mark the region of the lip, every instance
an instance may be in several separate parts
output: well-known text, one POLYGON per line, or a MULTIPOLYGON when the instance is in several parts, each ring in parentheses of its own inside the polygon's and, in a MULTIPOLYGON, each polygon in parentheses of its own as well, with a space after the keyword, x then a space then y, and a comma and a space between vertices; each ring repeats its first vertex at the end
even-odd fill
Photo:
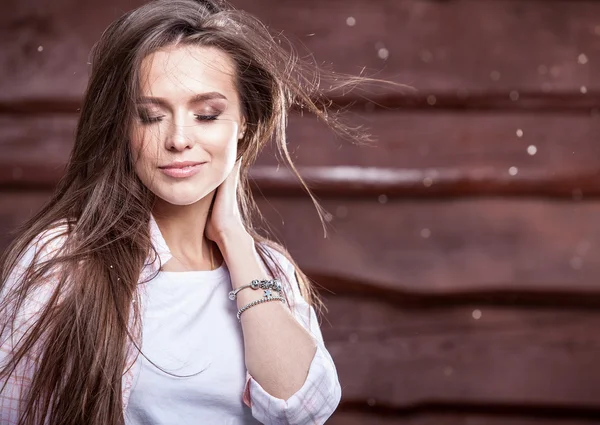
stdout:
POLYGON ((174 162, 170 164, 163 166, 158 167, 165 175, 176 178, 184 178, 192 176, 198 173, 202 167, 205 163, 203 162, 184 161, 180 162, 174 162))

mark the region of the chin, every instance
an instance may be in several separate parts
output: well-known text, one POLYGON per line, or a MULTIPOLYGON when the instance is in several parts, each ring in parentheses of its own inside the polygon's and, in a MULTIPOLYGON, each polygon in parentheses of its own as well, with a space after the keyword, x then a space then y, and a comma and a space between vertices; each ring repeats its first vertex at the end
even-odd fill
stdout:
POLYGON ((199 191, 197 187, 192 190, 159 190, 158 188, 152 192, 161 200, 169 204, 177 206, 186 206, 194 204, 205 198, 213 192, 213 189, 209 188, 199 191))

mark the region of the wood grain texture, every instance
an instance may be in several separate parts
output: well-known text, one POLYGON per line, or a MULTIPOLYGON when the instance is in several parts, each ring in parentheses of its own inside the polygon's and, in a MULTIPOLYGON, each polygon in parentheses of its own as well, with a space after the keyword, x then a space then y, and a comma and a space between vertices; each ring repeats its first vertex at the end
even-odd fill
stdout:
MULTIPOLYGON (((575 176, 521 171, 521 175, 517 177, 500 175, 490 169, 454 170, 387 169, 346 166, 344 167, 297 167, 300 174, 315 195, 332 197, 361 198, 381 197, 448 198, 497 196, 559 198, 580 201, 584 198, 598 198, 600 194, 600 176, 598 172, 579 173, 575 176)), ((64 173, 64 165, 48 163, 38 165, 27 161, 10 163, 0 171, 0 189, 9 190, 52 190, 64 173)), ((308 194, 297 178, 290 170, 282 169, 277 166, 254 166, 250 172, 251 187, 261 195, 291 197, 303 197, 308 194)))
MULTIPOLYGON (((599 69, 594 58, 600 48, 600 31, 596 17, 600 12, 600 5, 595 2, 556 0, 456 0, 443 2, 415 0, 380 0, 373 2, 362 0, 306 0, 301 5, 293 1, 280 2, 275 9, 268 0, 234 0, 237 7, 255 14, 275 31, 281 30, 295 45, 305 45, 300 54, 312 53, 317 63, 333 67, 338 71, 356 74, 365 68, 368 74, 412 85, 422 92, 421 100, 436 95, 466 98, 483 92, 494 93, 505 99, 513 92, 528 95, 535 93, 579 93, 582 86, 586 87, 588 96, 600 95, 599 69), (347 24, 349 17, 356 19, 354 27, 347 24)), ((78 100, 84 89, 89 69, 87 64, 90 49, 106 26, 124 12, 142 3, 138 0, 99 0, 82 3, 71 0, 44 2, 37 0, 7 0, 0 21, 0 69, 4 69, 0 85, 0 104, 34 102, 29 107, 61 108, 60 102, 78 100)))
POLYGON ((328 239, 319 239, 323 231, 313 206, 308 200, 298 199, 272 198, 260 202, 263 213, 274 229, 303 267, 311 272, 340 277, 390 291, 411 292, 433 294, 472 291, 543 291, 560 290, 598 294, 597 276, 600 271, 596 242, 599 236, 596 224, 600 206, 597 202, 578 203, 507 199, 428 201, 397 199, 379 200, 375 197, 370 201, 354 201, 344 198, 323 200, 322 204, 329 213, 330 224, 328 239))
POLYGON ((598 423, 597 418, 572 418, 577 415, 577 411, 558 417, 549 417, 542 415, 537 417, 533 416, 521 415, 517 413, 503 415, 494 410, 490 409, 481 413, 472 413, 459 409, 463 413, 445 412, 434 413, 430 412, 423 412, 409 415, 387 414, 378 414, 375 409, 369 407, 360 412, 352 411, 346 412, 342 407, 327 421, 328 425, 438 425, 558 425, 589 425, 598 423))
MULTIPOLYGON (((275 10, 268 7, 268 0, 247 0, 248 10, 255 10, 269 24, 276 25, 286 33, 303 42, 309 52, 313 52, 317 62, 331 63, 340 71, 355 73, 363 67, 378 71, 377 76, 413 85, 420 90, 437 92, 520 91, 579 91, 580 86, 594 87, 593 75, 600 70, 591 60, 584 66, 578 63, 578 54, 587 53, 588 60, 600 47, 597 27, 598 5, 593 2, 503 0, 499 1, 455 0, 442 2, 413 0, 406 1, 384 0, 368 3, 363 0, 335 0, 324 3, 317 0, 305 1, 301 10, 294 2, 284 2, 275 10), (386 60, 381 59, 379 49, 386 49, 389 55, 386 60), (350 28, 347 24, 347 17, 354 17, 357 23, 350 28)), ((239 2, 241 8, 247 2, 239 2)))
POLYGON ((600 383, 600 373, 595 366, 600 350, 600 336, 594 331, 600 323, 600 314, 595 311, 501 308, 472 306, 443 308, 401 309, 385 301, 329 296, 326 301, 329 311, 322 325, 327 346, 335 361, 340 377, 345 403, 360 403, 385 410, 395 410, 399 413, 447 407, 454 405, 483 410, 488 403, 490 409, 510 411, 510 406, 525 413, 528 407, 542 412, 543 408, 569 408, 600 412, 600 406, 594 390, 600 383))

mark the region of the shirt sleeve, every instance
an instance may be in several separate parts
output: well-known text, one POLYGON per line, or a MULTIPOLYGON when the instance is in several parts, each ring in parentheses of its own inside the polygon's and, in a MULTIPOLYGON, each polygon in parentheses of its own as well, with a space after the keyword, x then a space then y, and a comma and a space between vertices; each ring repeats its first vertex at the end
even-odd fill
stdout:
MULTIPOLYGON (((52 230, 40 236, 23 254, 3 285, 0 300, 4 307, 1 311, 0 324, 0 367, 7 365, 20 341, 26 336, 29 328, 34 324, 54 289, 55 280, 51 274, 45 277, 44 281, 28 294, 16 314, 14 324, 12 320, 13 307, 7 301, 8 294, 19 284, 24 273, 37 254, 37 260, 42 261, 52 255, 60 241, 54 241, 50 244, 46 243, 55 234, 52 230)), ((0 423, 8 425, 17 424, 20 413, 20 405, 28 391, 35 370, 37 365, 36 344, 33 350, 26 354, 9 375, 0 377, 0 423)))
POLYGON ((325 346, 316 314, 314 310, 301 295, 292 264, 286 259, 281 259, 282 255, 278 254, 290 283, 291 289, 287 294, 294 317, 309 331, 315 340, 317 348, 309 369, 307 377, 302 387, 288 399, 284 400, 274 397, 265 391, 257 381, 247 373, 247 379, 243 398, 246 405, 251 407, 254 418, 266 425, 321 425, 333 414, 341 399, 341 388, 334 362, 325 346))

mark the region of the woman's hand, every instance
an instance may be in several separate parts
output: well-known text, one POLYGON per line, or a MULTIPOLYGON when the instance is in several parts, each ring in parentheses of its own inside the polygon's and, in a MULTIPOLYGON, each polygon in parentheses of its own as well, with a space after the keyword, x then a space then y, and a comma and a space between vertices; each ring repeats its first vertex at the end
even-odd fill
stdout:
POLYGON ((239 182, 240 174, 241 160, 238 160, 228 177, 225 180, 217 189, 212 207, 212 211, 208 219, 205 232, 206 237, 216 243, 223 251, 226 243, 234 242, 241 243, 253 242, 252 237, 248 234, 242 221, 237 198, 237 189, 239 182))

